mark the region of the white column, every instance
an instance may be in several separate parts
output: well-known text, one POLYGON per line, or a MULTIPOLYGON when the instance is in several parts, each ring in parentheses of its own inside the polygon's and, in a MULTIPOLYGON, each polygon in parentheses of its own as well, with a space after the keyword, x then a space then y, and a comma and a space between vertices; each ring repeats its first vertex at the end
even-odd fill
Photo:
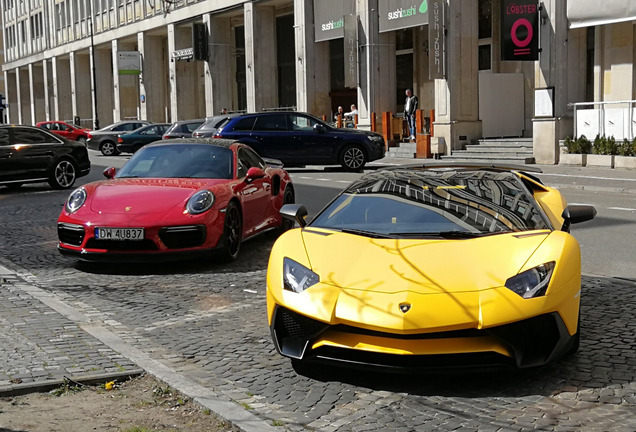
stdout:
POLYGON ((539 61, 535 63, 535 88, 554 87, 554 118, 533 119, 533 143, 535 162, 541 164, 556 164, 559 160, 559 139, 564 138, 572 129, 572 120, 567 118, 568 58, 568 23, 566 11, 566 3, 559 0, 544 0, 541 12, 540 29, 541 38, 540 45, 542 50, 539 54, 539 61))
POLYGON ((297 110, 315 113, 331 113, 329 90, 330 91, 329 42, 316 43, 313 25, 313 2, 309 0, 294 0, 294 18, 295 40, 297 110))
MULTIPOLYGON (((170 97, 170 121, 176 121, 178 117, 178 97, 177 93, 176 64, 176 60, 170 59, 169 64, 169 89, 170 97)), ((176 50, 175 31, 175 24, 168 24, 168 51, 169 57, 176 50)))
POLYGON ((445 6, 448 12, 447 25, 447 66, 446 79, 437 79, 435 85, 435 135, 445 139, 447 155, 453 149, 460 148, 460 136, 470 141, 481 137, 481 124, 478 111, 478 25, 477 2, 466 2, 452 1, 445 6))
POLYGON ((244 3, 246 63, 247 112, 255 112, 267 108, 278 106, 278 90, 276 44, 276 33, 274 8, 270 6, 257 6, 253 3, 244 3))
POLYGON ((28 66, 29 82, 29 89, 30 89, 29 93, 30 103, 31 121, 34 125, 38 121, 36 117, 36 110, 35 97, 34 84, 33 69, 33 65, 31 62, 28 66))
MULTIPOLYGON (((9 85, 9 76, 8 71, 4 71, 3 73, 4 79, 4 89, 5 101, 6 107, 4 111, 6 118, 7 123, 11 123, 10 115, 11 113, 9 108, 10 106, 9 85)), ((1 122, 4 119, 0 119, 1 122)))
MULTIPOLYGON (((69 53, 70 67, 70 74, 71 94, 72 116, 78 115, 77 106, 77 93, 76 68, 77 68, 75 54, 74 52, 69 53)), ((61 118, 56 120, 62 120, 61 118)))
POLYGON ((57 57, 53 56, 51 60, 52 77, 53 101, 53 105, 52 109, 53 113, 53 118, 57 120, 60 118, 60 108, 58 79, 59 77, 58 64, 57 57))
POLYGON ((51 121, 49 88, 48 83, 49 83, 48 64, 45 58, 42 62, 43 75, 44 89, 44 103, 45 121, 51 121))
POLYGON ((232 54, 232 32, 231 23, 228 18, 216 17, 206 13, 203 17, 203 22, 207 25, 209 33, 209 43, 208 48, 209 58, 207 62, 204 62, 204 80, 205 92, 206 116, 212 116, 219 113, 222 108, 233 109, 232 104, 232 95, 234 86, 232 72, 234 58, 232 54))
POLYGON ((140 52, 141 60, 141 69, 139 77, 139 87, 140 107, 139 112, 141 120, 148 120, 147 105, 147 98, 145 84, 145 80, 150 78, 150 71, 148 71, 148 77, 146 77, 145 70, 145 61, 146 47, 145 43, 146 39, 146 36, 144 32, 139 32, 137 40, 138 51, 140 52))
POLYGON ((114 98, 113 115, 114 121, 121 121, 121 110, 120 87, 118 67, 118 40, 114 39, 111 43, 112 47, 112 54, 113 76, 113 92, 114 98))

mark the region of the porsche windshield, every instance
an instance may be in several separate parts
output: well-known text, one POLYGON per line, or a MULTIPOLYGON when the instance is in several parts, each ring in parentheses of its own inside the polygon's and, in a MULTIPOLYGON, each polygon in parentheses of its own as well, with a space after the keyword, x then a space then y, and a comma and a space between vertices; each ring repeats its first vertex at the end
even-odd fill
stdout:
POLYGON ((229 179, 233 178, 233 152, 228 148, 215 145, 203 144, 192 144, 179 143, 175 144, 145 147, 138 151, 122 168, 117 174, 115 178, 198 178, 229 179))
POLYGON ((511 232, 547 229, 552 229, 545 216, 517 176, 509 172, 471 171, 438 171, 396 170, 371 174, 354 183, 325 209, 311 222, 310 226, 332 229, 375 237, 420 237, 467 238, 511 232))

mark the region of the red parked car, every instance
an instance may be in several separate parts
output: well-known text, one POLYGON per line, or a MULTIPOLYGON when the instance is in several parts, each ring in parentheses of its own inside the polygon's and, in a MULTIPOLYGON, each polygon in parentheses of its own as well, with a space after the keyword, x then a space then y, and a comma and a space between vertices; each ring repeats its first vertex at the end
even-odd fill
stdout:
POLYGON ((47 130, 51 132, 61 136, 69 140, 76 141, 80 142, 85 144, 88 137, 88 133, 92 129, 83 128, 60 121, 47 121, 45 122, 38 122, 36 126, 47 130))
POLYGON ((247 146, 230 140, 174 139, 155 142, 140 149, 117 173, 114 167, 103 171, 107 179, 84 185, 71 193, 59 217, 57 227, 60 253, 86 261, 140 261, 162 259, 178 259, 213 251, 228 261, 236 258, 244 240, 270 229, 286 230, 292 227, 292 222, 283 220, 279 212, 283 204, 294 203, 294 190, 289 175, 277 160, 264 160, 247 146))

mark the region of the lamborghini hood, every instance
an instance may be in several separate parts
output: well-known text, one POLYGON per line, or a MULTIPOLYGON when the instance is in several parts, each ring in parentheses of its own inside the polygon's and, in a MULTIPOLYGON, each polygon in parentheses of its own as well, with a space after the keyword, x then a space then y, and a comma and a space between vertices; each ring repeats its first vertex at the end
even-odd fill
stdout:
POLYGON ((546 230, 495 235, 481 238, 455 240, 439 239, 377 239, 330 231, 306 230, 302 233, 308 258, 313 271, 320 275, 321 282, 347 289, 356 289, 374 292, 393 293, 409 291, 424 294, 478 291, 504 285, 507 279, 517 273, 551 232, 546 230))
POLYGON ((194 192, 204 187, 213 184, 209 181, 203 181, 176 179, 116 179, 98 183, 92 190, 88 191, 91 210, 104 214, 121 214, 125 212, 128 215, 153 214, 164 214, 177 206, 183 208, 185 203, 194 192))

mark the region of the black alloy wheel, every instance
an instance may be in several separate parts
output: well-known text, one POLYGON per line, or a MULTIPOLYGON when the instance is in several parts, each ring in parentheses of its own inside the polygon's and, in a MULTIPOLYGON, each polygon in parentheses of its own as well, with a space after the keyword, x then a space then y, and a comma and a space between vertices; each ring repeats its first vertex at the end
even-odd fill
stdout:
POLYGON ((223 261, 232 261, 236 259, 240 251, 242 236, 242 219, 239 207, 231 201, 226 208, 224 227, 224 244, 221 253, 223 261))
POLYGON ((366 155, 363 149, 356 145, 347 145, 342 151, 340 158, 340 163, 345 170, 354 171, 358 171, 362 169, 365 165, 367 161, 366 155))
POLYGON ((57 161, 53 168, 48 181, 51 187, 55 189, 66 189, 72 187, 77 177, 77 169, 74 163, 68 159, 62 159, 57 161))

